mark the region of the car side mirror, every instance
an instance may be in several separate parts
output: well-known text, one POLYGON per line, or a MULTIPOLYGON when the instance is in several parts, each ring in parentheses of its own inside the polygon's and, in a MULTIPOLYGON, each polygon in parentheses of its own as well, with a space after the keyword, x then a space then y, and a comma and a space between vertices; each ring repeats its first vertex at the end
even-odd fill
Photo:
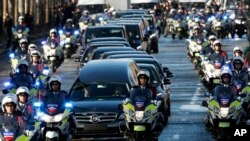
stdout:
POLYGON ((163 79, 163 84, 166 85, 172 84, 171 83, 170 79, 166 78, 163 79))
POLYGON ((207 101, 202 101, 202 106, 204 107, 208 107, 208 105, 207 101))
POLYGON ((122 104, 118 104, 118 109, 122 111, 123 111, 123 107, 122 104))
POLYGON ((76 62, 80 62, 80 60, 81 56, 77 54, 74 54, 70 57, 76 62))

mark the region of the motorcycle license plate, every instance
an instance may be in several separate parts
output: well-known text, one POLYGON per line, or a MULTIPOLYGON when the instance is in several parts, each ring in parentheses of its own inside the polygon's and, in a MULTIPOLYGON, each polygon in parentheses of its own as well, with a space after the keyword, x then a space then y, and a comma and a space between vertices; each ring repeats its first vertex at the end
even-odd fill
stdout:
POLYGON ((66 43, 65 48, 70 48, 71 47, 68 43, 67 45, 66 43))
POLYGON ((221 30, 222 28, 221 27, 217 27, 216 30, 221 30))
POLYGON ((49 57, 49 60, 56 60, 56 57, 52 56, 53 57, 49 57))
POLYGON ((200 53, 195 53, 195 57, 199 57, 200 55, 200 53))
POLYGON ((213 79, 213 83, 215 84, 219 84, 220 83, 220 79, 213 79))
POLYGON ((134 131, 145 131, 146 129, 146 127, 142 125, 134 125, 134 131))
POLYGON ((230 127, 230 122, 219 122, 219 127, 230 127))
POLYGON ((177 28, 177 31, 182 31, 182 28, 177 28))

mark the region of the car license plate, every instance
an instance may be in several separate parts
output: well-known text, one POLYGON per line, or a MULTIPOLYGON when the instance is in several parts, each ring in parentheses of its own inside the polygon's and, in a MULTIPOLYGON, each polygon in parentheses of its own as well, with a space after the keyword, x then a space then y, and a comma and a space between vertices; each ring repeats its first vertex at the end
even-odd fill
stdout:
POLYGON ((219 127, 230 127, 230 122, 219 122, 219 127))
POLYGON ((195 53, 195 57, 199 57, 200 55, 200 53, 195 53))
POLYGON ((145 131, 146 129, 147 128, 143 125, 134 125, 134 131, 145 131))
POLYGON ((88 124, 84 125, 84 130, 93 131, 103 131, 107 130, 107 126, 102 124, 88 124))
POLYGON ((220 79, 213 79, 213 83, 215 84, 219 84, 220 83, 220 79))

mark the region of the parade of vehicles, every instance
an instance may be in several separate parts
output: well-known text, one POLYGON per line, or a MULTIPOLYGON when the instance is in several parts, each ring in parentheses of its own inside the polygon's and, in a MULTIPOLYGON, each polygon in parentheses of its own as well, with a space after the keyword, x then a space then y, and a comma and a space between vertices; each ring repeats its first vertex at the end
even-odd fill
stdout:
MULTIPOLYGON (((42 130, 42 140, 63 140, 67 141, 75 138, 112 136, 116 136, 133 140, 152 140, 156 139, 167 124, 171 113, 170 86, 171 82, 170 78, 173 74, 165 64, 161 64, 150 53, 152 49, 154 53, 159 53, 158 45, 159 39, 159 31, 157 30, 156 21, 154 16, 145 14, 143 10, 131 9, 129 10, 117 11, 118 19, 109 20, 106 24, 97 26, 93 25, 84 27, 85 33, 81 35, 77 32, 73 34, 66 33, 61 35, 61 41, 59 45, 44 42, 42 47, 43 55, 50 68, 53 73, 58 73, 56 69, 64 63, 64 58, 70 59, 74 59, 78 67, 78 75, 69 90, 70 102, 64 103, 62 107, 63 110, 59 109, 57 103, 43 103, 43 101, 36 100, 39 89, 40 82, 33 84, 30 89, 33 107, 36 112, 35 120, 28 123, 32 127, 19 137, 16 136, 16 127, 3 125, 0 135, 0 140, 34 140, 38 135, 36 134, 42 130), (137 73, 141 70, 147 70, 150 74, 149 84, 152 89, 154 98, 149 105, 145 105, 145 99, 138 99, 133 106, 129 98, 131 88, 138 86, 137 73), (72 115, 77 125, 77 131, 72 135, 69 119, 72 115), (83 45, 79 48, 83 52, 79 52, 77 42, 79 34, 83 45), (142 51, 139 48, 145 40, 148 47, 142 51), (130 35, 129 32, 135 33, 135 36, 130 35), (43 128, 39 128, 42 122, 43 128)), ((214 98, 214 88, 221 83, 220 75, 223 68, 222 63, 218 61, 212 62, 208 60, 206 56, 201 53, 201 49, 205 46, 201 42, 188 39, 187 54, 189 58, 201 76, 201 79, 210 96, 208 100, 201 103, 208 109, 206 126, 216 135, 218 140, 231 140, 235 128, 240 128, 250 124, 249 93, 241 93, 242 87, 238 90, 238 97, 231 100, 230 94, 223 92, 218 92, 225 94, 218 100, 214 98)), ((173 40, 177 34, 179 39, 188 38, 188 27, 184 21, 176 20, 169 24, 173 40)), ((232 33, 226 28, 231 21, 224 19, 224 21, 211 22, 211 32, 220 38, 224 38, 232 33)), ((235 18, 235 33, 240 39, 246 32, 246 28, 244 20, 235 18)), ((18 73, 17 66, 19 61, 14 54, 10 53, 9 57, 11 65, 11 74, 18 73)), ((15 93, 17 88, 13 87, 11 83, 6 82, 3 93, 15 93)), ((139 0, 131 4, 139 3, 158 3, 154 0, 139 0)), ((107 3, 102 3, 102 7, 107 3)))

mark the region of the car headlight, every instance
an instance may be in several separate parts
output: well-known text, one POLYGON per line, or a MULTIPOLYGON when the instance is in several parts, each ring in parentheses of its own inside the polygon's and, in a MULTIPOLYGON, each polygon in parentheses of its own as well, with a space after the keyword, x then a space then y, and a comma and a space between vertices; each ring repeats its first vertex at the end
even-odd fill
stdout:
POLYGON ((142 120, 144 116, 144 111, 136 111, 135 113, 135 117, 137 121, 142 121, 142 120))

